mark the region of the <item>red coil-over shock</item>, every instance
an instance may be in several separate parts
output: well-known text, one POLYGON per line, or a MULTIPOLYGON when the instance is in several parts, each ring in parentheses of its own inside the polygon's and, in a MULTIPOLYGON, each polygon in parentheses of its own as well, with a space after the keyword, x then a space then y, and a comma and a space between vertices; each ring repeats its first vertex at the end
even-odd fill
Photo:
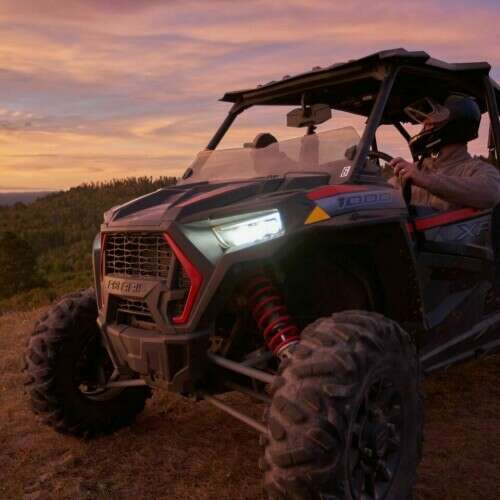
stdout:
POLYGON ((282 355, 287 348, 299 341, 299 331, 287 309, 278 290, 272 281, 261 274, 252 278, 245 290, 248 298, 247 299, 252 315, 263 334, 264 339, 267 346, 275 355, 282 355))

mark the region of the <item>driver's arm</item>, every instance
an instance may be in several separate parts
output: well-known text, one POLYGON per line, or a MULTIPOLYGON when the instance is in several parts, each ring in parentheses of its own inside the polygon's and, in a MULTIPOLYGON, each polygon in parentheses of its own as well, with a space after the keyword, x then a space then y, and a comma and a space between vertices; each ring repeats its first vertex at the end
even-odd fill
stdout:
POLYGON ((432 194, 449 202, 457 205, 481 209, 491 208, 500 202, 500 174, 498 170, 490 164, 477 160, 466 172, 464 176, 447 175, 436 173, 430 173, 426 175, 424 181, 421 186, 432 194))

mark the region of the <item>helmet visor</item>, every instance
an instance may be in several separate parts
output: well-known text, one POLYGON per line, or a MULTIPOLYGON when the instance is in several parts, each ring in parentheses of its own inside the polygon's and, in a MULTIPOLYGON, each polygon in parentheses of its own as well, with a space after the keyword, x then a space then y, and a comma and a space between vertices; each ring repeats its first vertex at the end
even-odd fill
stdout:
POLYGON ((434 125, 446 121, 449 117, 450 113, 447 108, 430 98, 426 97, 415 102, 405 107, 404 110, 405 114, 411 119, 412 123, 419 123, 427 125, 434 125))

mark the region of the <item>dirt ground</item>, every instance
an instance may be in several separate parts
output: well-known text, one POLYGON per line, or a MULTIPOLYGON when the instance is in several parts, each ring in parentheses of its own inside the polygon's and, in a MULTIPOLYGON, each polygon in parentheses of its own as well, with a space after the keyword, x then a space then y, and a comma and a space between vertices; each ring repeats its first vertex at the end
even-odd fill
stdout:
MULTIPOLYGON (((252 500, 260 498, 260 474, 257 463, 260 454, 256 433, 203 402, 195 404, 173 395, 157 393, 134 425, 111 436, 85 441, 60 435, 38 423, 29 410, 22 391, 21 356, 26 337, 38 312, 3 315, 0 319, 0 499, 22 499, 29 500, 59 498, 66 499, 197 499, 201 500, 238 499, 252 500)), ((427 405, 426 445, 424 459, 420 468, 416 500, 500 499, 500 356, 456 368, 426 381, 427 405)), ((225 399, 257 417, 263 409, 240 395, 227 394, 225 399)))

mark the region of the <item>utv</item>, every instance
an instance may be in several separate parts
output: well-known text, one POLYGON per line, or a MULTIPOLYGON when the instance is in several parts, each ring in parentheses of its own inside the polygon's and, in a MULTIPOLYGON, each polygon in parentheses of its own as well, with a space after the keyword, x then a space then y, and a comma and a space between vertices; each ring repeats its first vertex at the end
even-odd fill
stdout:
POLYGON ((391 157, 378 149, 377 130, 384 125, 408 142, 412 122, 403 109, 424 97, 442 102, 451 92, 472 96, 490 120, 489 161, 499 166, 500 128, 498 109, 500 87, 490 79, 488 63, 449 64, 432 58, 424 52, 395 49, 275 81, 246 90, 226 93, 221 100, 234 104, 205 150, 199 154, 176 186, 165 188, 109 210, 93 245, 94 289, 63 297, 36 325, 26 352, 27 386, 33 410, 58 431, 85 436, 112 431, 131 422, 143 408, 151 387, 166 389, 196 400, 203 399, 257 430, 261 435, 265 495, 272 499, 352 499, 403 500, 411 497, 422 448, 422 408, 421 375, 497 350, 500 345, 499 273, 500 208, 482 211, 464 208, 443 213, 411 204, 411 189, 398 190, 388 181, 384 162, 391 157), (302 137, 278 141, 271 133, 261 133, 253 141, 232 149, 215 149, 240 113, 255 107, 274 111, 296 105, 286 116, 289 126, 306 127, 302 137), (236 390, 266 404, 262 423, 230 407, 218 395, 236 390), (333 108, 343 121, 347 112, 367 119, 361 138, 352 126, 316 132, 317 126, 329 120, 333 108))

